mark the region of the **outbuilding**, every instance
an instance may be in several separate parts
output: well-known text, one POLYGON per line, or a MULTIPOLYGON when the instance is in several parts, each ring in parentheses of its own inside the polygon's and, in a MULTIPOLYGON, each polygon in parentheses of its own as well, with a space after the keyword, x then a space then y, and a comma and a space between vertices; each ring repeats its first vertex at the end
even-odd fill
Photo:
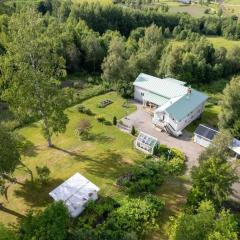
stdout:
POLYGON ((136 140, 135 141, 135 147, 139 150, 152 155, 154 153, 154 149, 159 143, 158 139, 146 133, 142 132, 140 132, 136 140))
MULTIPOLYGON (((208 147, 212 142, 212 141, 216 135, 217 134, 220 132, 206 125, 200 124, 197 128, 194 133, 194 142, 195 142, 204 147, 208 147)), ((233 151, 236 157, 236 158, 240 157, 240 140, 233 138, 232 142, 229 147, 229 149, 233 151)))
POLYGON ((49 193, 50 196, 56 201, 63 201, 65 205, 68 209, 71 216, 74 218, 81 214, 84 210, 86 206, 86 205, 90 200, 94 201, 98 199, 98 193, 100 189, 86 178, 79 173, 76 173, 59 186, 49 193))
POLYGON ((205 125, 201 124, 197 127, 197 128, 194 133, 194 142, 195 142, 204 147, 208 147, 211 143, 215 136, 218 132, 218 131, 205 125))

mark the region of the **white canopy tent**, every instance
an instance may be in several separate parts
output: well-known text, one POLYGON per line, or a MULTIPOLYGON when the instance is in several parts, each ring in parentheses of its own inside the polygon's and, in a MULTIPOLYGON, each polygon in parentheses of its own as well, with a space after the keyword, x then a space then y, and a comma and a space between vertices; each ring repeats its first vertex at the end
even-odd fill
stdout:
POLYGON ((79 173, 76 173, 59 186, 49 193, 50 196, 56 201, 63 201, 67 208, 68 208, 69 212, 72 217, 76 217, 85 209, 86 205, 90 200, 94 200, 94 201, 98 199, 98 193, 100 189, 94 184, 87 179, 79 173))

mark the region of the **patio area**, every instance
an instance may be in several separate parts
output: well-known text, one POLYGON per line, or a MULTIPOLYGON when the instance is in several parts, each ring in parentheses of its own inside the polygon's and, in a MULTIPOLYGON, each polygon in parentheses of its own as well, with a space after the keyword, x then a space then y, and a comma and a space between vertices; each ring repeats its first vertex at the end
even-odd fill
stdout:
POLYGON ((190 169, 198 164, 197 160, 199 156, 204 150, 204 148, 197 144, 192 141, 193 134, 186 131, 183 132, 183 135, 177 138, 173 137, 169 135, 165 132, 161 132, 160 129, 154 127, 152 123, 152 117, 149 113, 144 110, 142 104, 138 103, 135 103, 137 110, 121 120, 126 125, 130 127, 133 126, 138 130, 146 133, 158 139, 160 143, 161 144, 165 144, 170 147, 174 147, 179 149, 184 152, 187 158, 187 162, 188 174, 190 169))

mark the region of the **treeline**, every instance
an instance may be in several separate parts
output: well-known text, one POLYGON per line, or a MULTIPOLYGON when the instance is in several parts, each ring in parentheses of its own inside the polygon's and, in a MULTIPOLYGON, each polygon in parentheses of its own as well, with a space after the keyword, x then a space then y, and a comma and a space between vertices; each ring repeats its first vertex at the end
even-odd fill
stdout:
MULTIPOLYGON (((69 16, 64 15, 61 17, 54 12, 52 7, 51 14, 39 15, 44 22, 42 30, 46 37, 45 42, 50 36, 54 39, 57 55, 64 58, 64 67, 70 74, 78 72, 87 72, 91 74, 102 74, 102 78, 106 87, 110 89, 118 90, 123 96, 128 97, 132 95, 132 83, 141 72, 157 76, 171 76, 187 82, 196 84, 205 83, 239 73, 240 69, 240 48, 234 47, 228 51, 224 48, 215 49, 213 45, 204 37, 198 33, 187 30, 177 31, 176 29, 182 26, 189 26, 183 22, 171 32, 170 28, 159 27, 155 24, 145 27, 139 27, 131 31, 128 37, 124 36, 118 31, 108 30, 102 34, 97 31, 92 30, 87 23, 90 19, 85 21, 75 16, 69 9, 69 16), (186 41, 182 46, 176 46, 170 42, 172 38, 186 41)), ((13 37, 13 31, 9 26, 16 26, 20 29, 26 27, 19 25, 18 19, 24 16, 30 17, 31 12, 23 10, 18 13, 10 15, 0 15, 0 53, 4 56, 13 37)), ((96 5, 83 4, 80 6, 89 9, 96 5)), ((80 14, 87 13, 84 9, 80 14)), ((60 7, 60 13, 63 9, 60 7)))
MULTIPOLYGON (((35 2, 32 3, 38 11, 44 14, 49 14, 56 17, 62 21, 64 21, 70 16, 77 21, 80 19, 84 20, 90 28, 102 34, 108 30, 117 30, 123 35, 127 37, 129 36, 130 32, 138 27, 146 27, 154 23, 159 27, 165 28, 169 28, 172 33, 175 27, 177 32, 188 31, 196 32, 201 34, 223 36, 229 39, 240 39, 240 23, 237 16, 222 17, 220 16, 211 16, 199 18, 195 18, 185 13, 179 14, 175 14, 165 13, 161 8, 161 11, 153 9, 134 9, 112 4, 107 5, 103 5, 99 3, 91 3, 85 2, 77 4, 73 3, 69 0, 62 1, 56 0, 44 0, 37 3, 35 2)), ((12 3, 11 9, 15 9, 16 12, 26 5, 22 3, 12 3)))

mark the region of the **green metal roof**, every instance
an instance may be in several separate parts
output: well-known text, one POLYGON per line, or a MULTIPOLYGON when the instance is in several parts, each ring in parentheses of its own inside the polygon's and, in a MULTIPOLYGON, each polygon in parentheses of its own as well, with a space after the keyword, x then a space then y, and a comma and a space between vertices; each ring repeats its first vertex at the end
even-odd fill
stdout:
POLYGON ((191 94, 186 94, 173 104, 168 107, 165 111, 169 113, 169 115, 173 117, 175 120, 180 121, 184 119, 186 117, 199 106, 204 103, 207 99, 208 97, 204 94, 200 92, 193 89, 191 90, 191 94))
POLYGON ((162 79, 155 77, 142 73, 137 77, 137 78, 134 83, 134 85, 147 90, 158 95, 168 98, 174 98, 186 94, 188 89, 185 85, 185 82, 180 81, 172 78, 164 78, 162 79))
POLYGON ((148 101, 157 105, 161 105, 167 102, 169 99, 159 95, 152 93, 148 92, 147 94, 146 92, 143 98, 146 101, 148 101))

